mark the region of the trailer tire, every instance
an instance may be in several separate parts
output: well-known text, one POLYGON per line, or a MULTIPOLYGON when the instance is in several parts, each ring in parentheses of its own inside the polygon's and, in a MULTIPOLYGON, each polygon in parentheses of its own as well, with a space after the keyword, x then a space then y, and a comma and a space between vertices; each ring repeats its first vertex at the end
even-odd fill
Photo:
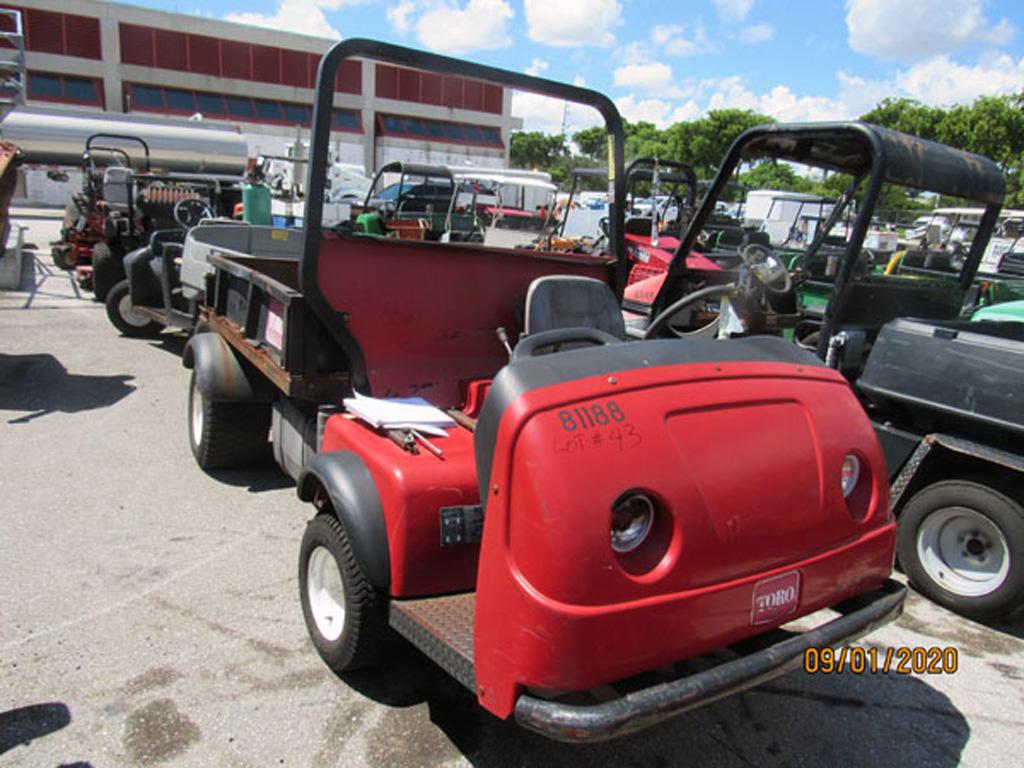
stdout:
POLYGON ((263 459, 267 453, 271 414, 269 404, 212 400, 204 396, 197 385, 196 375, 193 370, 190 383, 189 398, 189 434, 191 450, 199 466, 205 470, 242 467, 263 459))
POLYGON ((304 620, 313 645, 328 667, 338 673, 355 670, 378 662, 393 642, 393 634, 387 622, 387 598, 384 592, 375 588, 366 577, 354 556, 346 529, 334 514, 324 511, 309 521, 301 542, 298 566, 300 598, 304 620))
POLYGON ((1024 508, 1012 498, 982 483, 964 480, 950 480, 932 484, 915 493, 899 516, 898 551, 900 563, 914 587, 931 600, 957 613, 979 621, 987 621, 1006 616, 1024 604, 1024 508))
POLYGON ((110 289, 105 300, 106 313, 109 319, 123 336, 135 338, 154 338, 160 335, 163 325, 135 312, 131 301, 129 284, 127 280, 122 280, 110 289))

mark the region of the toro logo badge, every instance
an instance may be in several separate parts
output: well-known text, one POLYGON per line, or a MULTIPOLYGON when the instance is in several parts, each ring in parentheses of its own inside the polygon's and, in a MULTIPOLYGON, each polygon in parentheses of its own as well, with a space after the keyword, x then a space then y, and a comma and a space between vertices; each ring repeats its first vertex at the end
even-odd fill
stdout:
POLYGON ((773 622, 794 612, 799 604, 800 584, 800 574, 797 570, 762 580, 755 585, 753 592, 751 620, 751 625, 759 625, 773 622))

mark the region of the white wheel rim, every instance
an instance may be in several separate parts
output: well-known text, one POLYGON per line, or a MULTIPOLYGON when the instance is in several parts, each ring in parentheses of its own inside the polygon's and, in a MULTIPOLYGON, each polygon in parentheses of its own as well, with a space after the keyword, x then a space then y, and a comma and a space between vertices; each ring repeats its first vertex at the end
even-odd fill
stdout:
POLYGON ((307 597, 317 630, 327 641, 332 642, 339 638, 344 628, 346 610, 344 586, 340 569, 332 553, 324 546, 317 546, 311 553, 307 566, 307 597))
POLYGON ((120 300, 118 306, 119 313, 124 321, 128 324, 134 327, 143 327, 149 322, 148 318, 135 310, 130 298, 130 294, 125 293, 120 300))
POLYGON ((191 417, 190 422, 192 433, 193 444, 197 446, 201 445, 204 425, 204 419, 203 396, 194 382, 192 386, 191 411, 191 417))
POLYGON ((985 516, 973 509, 958 506, 939 509, 928 516, 921 524, 917 538, 917 555, 928 577, 948 591, 963 597, 980 597, 994 592, 1005 582, 1010 568, 1010 557, 1008 544, 1001 531, 985 516))

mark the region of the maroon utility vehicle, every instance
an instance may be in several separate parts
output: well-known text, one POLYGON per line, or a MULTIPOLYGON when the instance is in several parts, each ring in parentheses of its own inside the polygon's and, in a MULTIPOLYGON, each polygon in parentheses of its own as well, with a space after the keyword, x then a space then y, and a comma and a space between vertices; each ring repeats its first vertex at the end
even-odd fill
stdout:
MULTIPOLYGON (((402 635, 455 677, 490 712, 556 739, 585 742, 627 733, 798 667, 806 648, 846 643, 899 615, 906 591, 890 579, 895 534, 882 451, 846 380, 791 343, 765 336, 733 340, 656 338, 628 341, 619 303, 629 270, 623 231, 623 123, 612 101, 594 91, 366 40, 347 39, 325 54, 318 75, 304 232, 255 228, 213 257, 205 314, 208 330, 191 338, 183 362, 193 369, 189 431, 197 461, 207 467, 244 463, 265 448, 269 422, 277 461, 298 480, 298 495, 316 510, 299 547, 299 593, 312 643, 329 667, 339 672, 388 660, 389 636, 402 635), (611 200, 607 252, 583 254, 409 240, 320 227, 334 87, 338 65, 353 56, 484 81, 592 106, 604 117, 610 137, 611 200), (456 425, 424 441, 404 430, 376 430, 340 407, 352 390, 377 397, 420 396, 450 414, 456 425)), ((197 228, 190 236, 217 237, 215 225, 197 228)), ((743 282, 757 292, 756 274, 743 282)))

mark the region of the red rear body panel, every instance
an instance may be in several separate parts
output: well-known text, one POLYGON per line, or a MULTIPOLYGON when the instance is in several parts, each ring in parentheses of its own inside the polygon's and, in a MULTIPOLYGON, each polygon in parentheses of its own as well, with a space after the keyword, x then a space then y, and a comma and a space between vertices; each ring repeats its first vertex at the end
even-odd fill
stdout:
POLYGON ((499 716, 507 716, 523 689, 578 690, 613 681, 727 644, 878 586, 891 572, 894 538, 884 461, 873 431, 844 379, 828 369, 779 363, 718 363, 641 369, 579 380, 528 391, 506 410, 497 436, 478 578, 475 647, 480 703, 499 716), (638 487, 656 495, 669 522, 650 534, 655 547, 620 557, 609 547, 610 509, 618 495, 638 487), (754 615, 755 586, 764 579, 793 572, 783 583, 799 583, 797 608, 768 621, 754 615), (567 432, 563 412, 614 402, 623 420, 567 432), (864 475, 849 509, 840 492, 840 467, 848 451, 861 458, 864 475))
POLYGON ((369 380, 375 397, 421 395, 439 407, 458 407, 466 384, 471 380, 491 378, 509 357, 494 333, 503 326, 513 340, 521 333, 526 291, 534 278, 552 274, 571 274, 608 280, 609 259, 467 245, 446 245, 428 242, 400 242, 392 239, 350 238, 323 240, 318 261, 318 284, 332 307, 348 316, 348 327, 364 351, 369 380), (462 295, 462 300, 450 301, 451 295, 462 295), (451 285, 460 286, 461 290, 453 293, 451 285))

